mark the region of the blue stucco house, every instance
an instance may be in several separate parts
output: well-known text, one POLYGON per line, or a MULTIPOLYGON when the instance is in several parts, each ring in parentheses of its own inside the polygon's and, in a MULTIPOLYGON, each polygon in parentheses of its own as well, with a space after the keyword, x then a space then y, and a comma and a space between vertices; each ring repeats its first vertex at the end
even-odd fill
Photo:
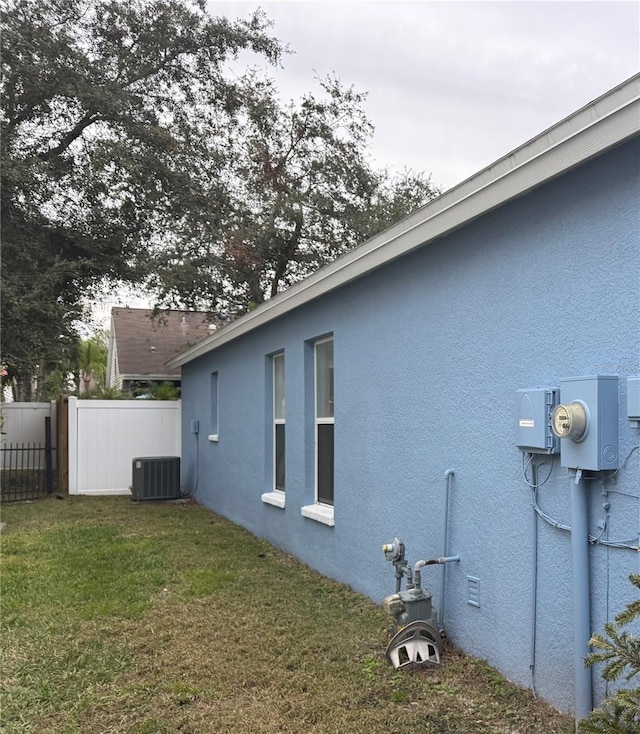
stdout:
POLYGON ((640 456, 638 376, 640 372, 640 75, 628 80, 354 250, 179 355, 172 363, 182 368, 183 432, 183 485, 202 503, 324 573, 379 601, 394 590, 393 571, 379 548, 400 535, 410 561, 459 554, 460 561, 422 569, 423 583, 432 590, 448 636, 457 647, 486 660, 508 677, 579 719, 602 700, 606 690, 599 675, 581 666, 591 631, 598 631, 635 596, 628 574, 638 572, 640 456), (558 431, 572 432, 584 418, 589 432, 558 439, 550 429, 552 417, 558 431), (581 417, 550 413, 559 401, 582 410, 581 417))

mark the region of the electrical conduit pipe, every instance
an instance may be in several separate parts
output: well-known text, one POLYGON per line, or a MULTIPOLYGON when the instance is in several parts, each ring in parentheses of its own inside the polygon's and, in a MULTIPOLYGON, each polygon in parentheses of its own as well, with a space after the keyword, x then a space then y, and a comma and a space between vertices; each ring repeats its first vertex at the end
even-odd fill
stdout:
POLYGON ((582 470, 577 468, 571 482, 571 508, 572 520, 571 535, 573 579, 574 627, 574 649, 575 717, 576 721, 587 718, 592 710, 592 685, 591 668, 584 665, 584 660, 589 652, 589 642, 591 634, 588 530, 588 499, 585 481, 582 477, 582 470))
POLYGON ((536 698, 535 679, 536 645, 537 623, 537 613, 538 547, 538 543, 536 501, 536 495, 538 484, 538 468, 531 453, 532 512, 531 532, 532 552, 531 602, 531 619, 530 642, 530 663, 531 689, 534 696, 536 698))
MULTIPOLYGON (((454 469, 449 469, 444 473, 445 487, 444 529, 443 546, 443 557, 447 557, 448 535, 448 523, 449 501, 450 483, 454 473, 454 469)), ((442 570, 440 582, 439 605, 438 620, 439 618, 439 633, 444 634, 444 618, 445 600, 446 578, 446 564, 442 570)))

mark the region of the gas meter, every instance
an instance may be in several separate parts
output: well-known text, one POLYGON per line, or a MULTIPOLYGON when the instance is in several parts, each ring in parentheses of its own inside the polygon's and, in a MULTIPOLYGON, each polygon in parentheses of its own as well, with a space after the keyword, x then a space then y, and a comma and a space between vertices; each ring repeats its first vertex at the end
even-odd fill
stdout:
POLYGON ((437 613, 432 606, 432 593, 421 587, 418 567, 426 562, 416 564, 416 579, 414 584, 412 570, 405 558, 405 546, 401 539, 396 537, 391 543, 385 543, 382 547, 386 560, 394 564, 396 580, 396 592, 387 596, 383 603, 383 608, 393 619, 396 632, 388 644, 386 651, 387 656, 396 669, 438 665, 442 650, 442 638, 438 631, 437 613), (407 575, 406 590, 401 590, 401 580, 407 575))

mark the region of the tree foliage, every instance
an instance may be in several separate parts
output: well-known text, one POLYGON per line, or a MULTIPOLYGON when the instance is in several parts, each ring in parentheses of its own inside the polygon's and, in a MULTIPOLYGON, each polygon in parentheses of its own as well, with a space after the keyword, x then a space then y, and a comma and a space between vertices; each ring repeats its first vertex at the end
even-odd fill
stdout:
POLYGON ((373 129, 363 110, 364 95, 332 79, 321 80, 319 93, 305 95, 299 103, 283 104, 272 81, 255 71, 231 74, 227 64, 245 50, 270 64, 278 64, 284 51, 261 11, 235 22, 209 15, 204 0, 8 0, 2 19, 2 216, 3 256, 2 279, 3 363, 26 386, 34 373, 57 366, 76 345, 75 325, 83 316, 83 304, 104 283, 131 283, 156 295, 158 306, 196 307, 217 314, 236 315, 265 300, 432 198, 437 191, 423 174, 394 176, 372 166, 367 153, 373 129))
POLYGON ((86 393, 95 390, 101 390, 105 388, 106 382, 108 351, 108 333, 99 329, 90 336, 80 341, 78 345, 77 386, 78 394, 86 393))
POLYGON ((236 82, 227 78, 224 64, 242 49, 251 49, 274 63, 280 56, 280 44, 267 34, 268 23, 261 13, 235 23, 207 16, 203 0, 16 0, 8 3, 2 18, 2 207, 3 251, 2 285, 3 359, 13 372, 27 378, 39 363, 59 359, 62 348, 75 340, 73 324, 82 314, 82 300, 103 280, 141 282, 150 246, 159 241, 162 231, 201 200, 202 180, 215 180, 219 151, 207 149, 210 129, 227 129, 239 106, 236 82))
MULTIPOLYGON (((614 622, 607 622, 604 627, 604 635, 597 633, 592 636, 590 644, 595 650, 586 658, 586 665, 605 663, 601 675, 606 681, 613 682, 621 678, 627 681, 637 679, 638 685, 633 689, 621 688, 605 700, 600 708, 595 710, 589 718, 579 723, 578 731, 584 734, 638 734, 640 730, 640 679, 640 642, 640 638, 624 628, 635 620, 640 619, 640 598, 629 603, 616 617, 614 622)), ((640 575, 633 574, 629 577, 632 584, 640 591, 640 575)))
POLYGON ((319 92, 306 94, 298 103, 282 104, 272 80, 252 74, 245 77, 241 92, 243 104, 236 126, 224 144, 229 152, 218 174, 224 185, 224 197, 211 190, 208 211, 217 214, 202 221, 190 220, 170 245, 157 252, 154 283, 168 305, 237 314, 258 305, 430 200, 439 192, 426 176, 409 172, 393 177, 388 170, 376 170, 368 159, 368 147, 374 130, 364 111, 365 95, 341 84, 335 77, 319 80, 319 92))

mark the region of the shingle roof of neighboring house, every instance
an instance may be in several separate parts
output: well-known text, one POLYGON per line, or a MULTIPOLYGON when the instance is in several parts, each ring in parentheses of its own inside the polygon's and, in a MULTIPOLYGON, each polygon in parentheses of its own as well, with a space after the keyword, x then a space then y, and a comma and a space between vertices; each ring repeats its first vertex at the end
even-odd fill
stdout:
POLYGON ((364 275, 416 249, 427 245, 503 205, 523 195, 614 147, 640 134, 640 74, 632 77, 500 159, 362 244, 228 325, 225 329, 190 347, 170 361, 171 366, 180 366, 364 275))
POLYGON ((179 378, 181 369, 177 366, 168 367, 166 362, 210 334, 213 329, 205 313, 171 310, 154 315, 152 310, 131 308, 112 308, 107 383, 111 386, 118 384, 123 380, 154 380, 159 381, 179 378))

